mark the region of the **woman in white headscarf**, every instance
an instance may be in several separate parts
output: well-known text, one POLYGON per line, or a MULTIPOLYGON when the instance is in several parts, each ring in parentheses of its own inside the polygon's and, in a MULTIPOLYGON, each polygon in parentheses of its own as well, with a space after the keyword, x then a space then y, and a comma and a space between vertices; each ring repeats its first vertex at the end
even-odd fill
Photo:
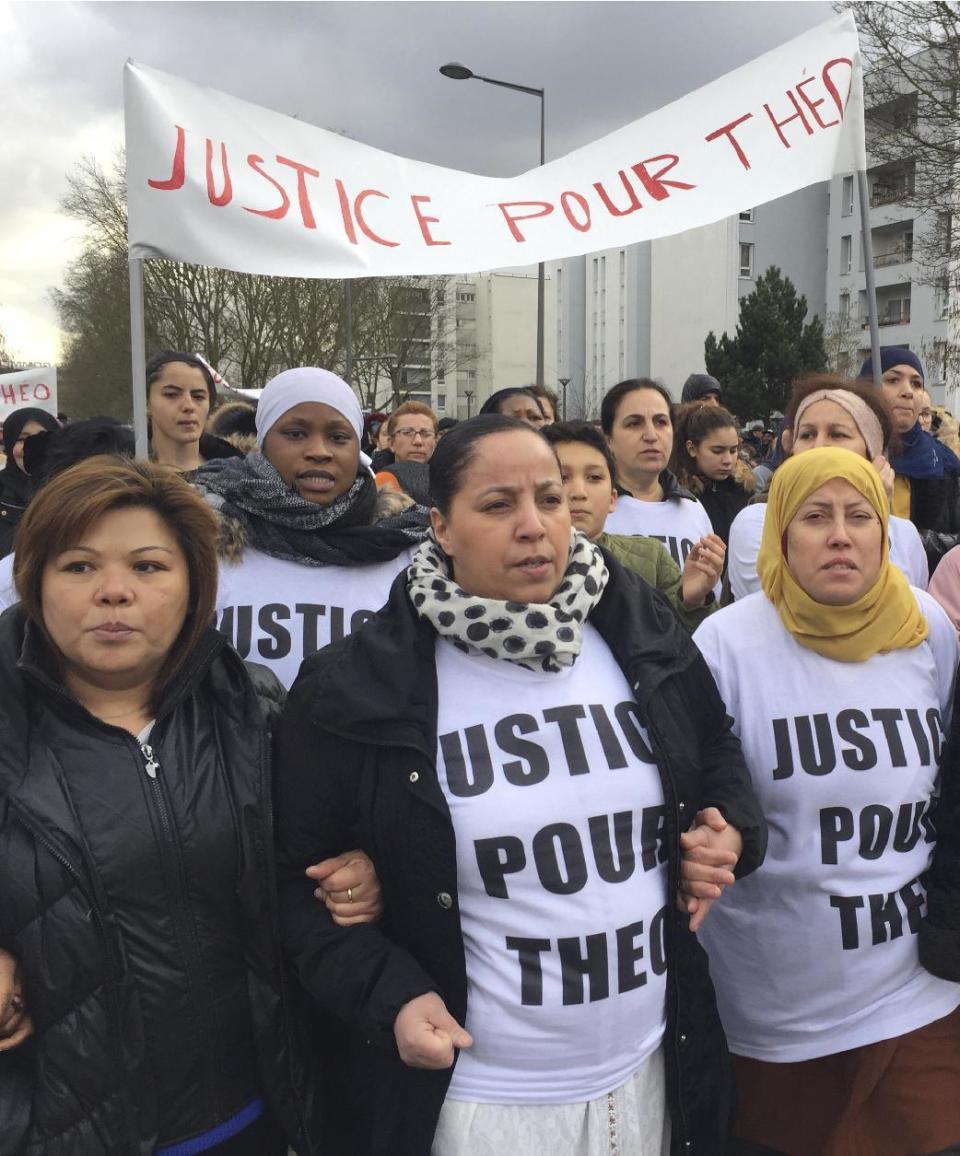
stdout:
POLYGON ((411 561, 413 548, 424 538, 429 524, 427 512, 415 506, 396 512, 395 495, 379 499, 367 456, 361 453, 362 413, 357 398, 346 382, 327 370, 304 366, 282 372, 266 385, 257 409, 257 450, 246 458, 210 462, 199 471, 194 482, 221 517, 221 572, 217 603, 217 625, 244 657, 269 666, 285 686, 291 686, 303 658, 354 630, 385 603, 393 578, 411 561))
MULTIPOLYGON (((785 454, 789 457, 817 448, 831 447, 848 449, 870 461, 876 470, 890 502, 893 493, 894 475, 884 453, 895 433, 889 406, 880 392, 861 382, 852 382, 831 374, 816 374, 797 380, 786 408, 781 439, 785 454)), ((761 589, 757 565, 767 509, 765 494, 762 502, 753 502, 740 511, 732 523, 729 536, 728 576, 734 599, 741 600, 761 589)), ((890 559, 914 587, 926 589, 929 578, 927 559, 919 532, 909 520, 891 515, 888 524, 890 559)))

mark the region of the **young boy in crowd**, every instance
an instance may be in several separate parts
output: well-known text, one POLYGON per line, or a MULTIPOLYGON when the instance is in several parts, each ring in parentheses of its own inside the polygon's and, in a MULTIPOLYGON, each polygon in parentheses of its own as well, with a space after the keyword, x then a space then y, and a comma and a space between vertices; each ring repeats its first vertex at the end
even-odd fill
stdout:
POLYGON ((617 494, 614 484, 615 462, 602 432, 585 421, 570 421, 547 426, 540 432, 553 446, 560 461, 562 479, 574 527, 613 555, 623 565, 639 574, 645 581, 667 595, 685 626, 691 631, 716 608, 713 591, 722 571, 725 550, 721 538, 712 534, 701 539, 691 548, 682 573, 663 544, 652 537, 613 535, 603 532, 606 519, 616 506, 617 494))

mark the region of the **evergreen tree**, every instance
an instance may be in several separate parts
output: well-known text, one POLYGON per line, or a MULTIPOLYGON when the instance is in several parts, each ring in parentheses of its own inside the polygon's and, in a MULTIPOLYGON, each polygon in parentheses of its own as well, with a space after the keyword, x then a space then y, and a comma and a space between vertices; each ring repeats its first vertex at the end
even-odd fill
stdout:
POLYGON ((740 319, 732 339, 725 332, 718 341, 712 330, 705 340, 705 359, 707 372, 716 377, 723 387, 724 405, 744 421, 759 417, 767 421, 772 412, 783 410, 794 380, 805 373, 823 370, 827 364, 823 324, 817 316, 805 324, 807 301, 778 269, 772 266, 758 279, 755 291, 741 301, 740 319))

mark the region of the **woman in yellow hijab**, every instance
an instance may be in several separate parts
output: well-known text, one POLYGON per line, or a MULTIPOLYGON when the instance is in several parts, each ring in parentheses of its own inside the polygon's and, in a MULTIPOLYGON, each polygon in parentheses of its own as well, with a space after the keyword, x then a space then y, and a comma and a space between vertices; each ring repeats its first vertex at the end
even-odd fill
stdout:
POLYGON ((912 587, 889 559, 887 502, 877 473, 865 459, 847 450, 822 448, 791 458, 774 475, 758 564, 762 590, 711 616, 695 634, 734 722, 770 832, 766 864, 722 895, 702 930, 738 1083, 737 1140, 790 1156, 919 1156, 960 1145, 960 986, 921 967, 918 944, 935 841, 932 812, 940 781, 940 759, 950 718, 958 648, 951 622, 927 593, 912 587))
POLYGON ((778 471, 771 486, 757 570, 763 592, 778 611, 784 626, 800 645, 843 662, 863 662, 874 654, 919 645, 928 635, 928 626, 903 573, 889 562, 888 507, 880 477, 869 462, 848 450, 823 448, 789 460, 778 471), (842 514, 843 532, 838 539, 835 517, 842 514))

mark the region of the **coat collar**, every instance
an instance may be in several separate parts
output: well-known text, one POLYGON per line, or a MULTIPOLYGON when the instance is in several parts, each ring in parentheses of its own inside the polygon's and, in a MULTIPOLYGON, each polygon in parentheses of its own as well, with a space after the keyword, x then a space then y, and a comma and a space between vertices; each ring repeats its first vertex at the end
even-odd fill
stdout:
MULTIPOLYGON (((676 477, 669 469, 665 469, 658 477, 658 481, 663 491, 663 501, 684 499, 695 501, 696 497, 692 492, 681 485, 676 477)), ((615 487, 619 496, 632 497, 631 492, 617 482, 615 487)))

